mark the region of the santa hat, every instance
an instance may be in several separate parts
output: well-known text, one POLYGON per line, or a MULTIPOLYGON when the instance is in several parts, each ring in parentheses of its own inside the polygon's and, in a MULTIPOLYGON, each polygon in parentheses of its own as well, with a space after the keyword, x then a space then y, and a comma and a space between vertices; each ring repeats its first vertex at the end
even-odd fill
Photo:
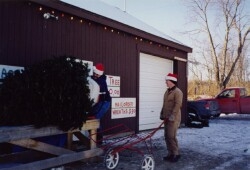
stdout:
POLYGON ((166 76, 166 80, 171 80, 177 82, 177 74, 174 74, 170 73, 166 76))
POLYGON ((103 75, 104 71, 104 67, 103 64, 99 63, 97 64, 93 67, 94 74, 95 73, 99 75, 103 75))

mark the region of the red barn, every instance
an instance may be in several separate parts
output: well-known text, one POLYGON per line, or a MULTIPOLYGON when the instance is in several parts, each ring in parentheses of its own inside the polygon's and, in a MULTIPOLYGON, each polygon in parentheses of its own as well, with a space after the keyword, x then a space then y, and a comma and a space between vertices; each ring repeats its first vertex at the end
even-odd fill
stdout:
POLYGON ((110 90, 112 94, 112 106, 103 120, 104 128, 112 126, 116 124, 123 123, 135 131, 154 128, 160 123, 159 116, 166 87, 164 78, 167 72, 173 72, 178 74, 178 85, 184 93, 184 98, 182 112, 182 122, 186 122, 187 84, 187 54, 193 52, 191 48, 156 30, 126 13, 116 8, 96 0, 82 0, 80 4, 68 4, 62 1, 40 0, 29 0, 25 1, 0 1, 0 18, 1 22, 0 33, 0 77, 3 76, 3 68, 9 66, 26 66, 55 56, 70 55, 82 60, 86 60, 94 63, 101 62, 105 65, 105 72, 109 77, 108 82, 110 90))

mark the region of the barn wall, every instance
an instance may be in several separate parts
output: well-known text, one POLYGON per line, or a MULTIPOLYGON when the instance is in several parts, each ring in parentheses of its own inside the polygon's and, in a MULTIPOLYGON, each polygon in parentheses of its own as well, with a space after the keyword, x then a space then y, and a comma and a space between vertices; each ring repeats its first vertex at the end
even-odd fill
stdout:
MULTIPOLYGON (((121 76, 120 97, 133 97, 138 99, 138 79, 139 53, 142 52, 159 56, 165 58, 172 59, 176 56, 187 58, 187 53, 170 47, 165 47, 153 42, 137 38, 139 36, 119 30, 111 28, 103 24, 99 24, 92 20, 88 20, 65 12, 58 9, 51 8, 33 2, 23 1, 16 2, 10 1, 5 1, 0 3, 0 18, 1 22, 0 33, 0 64, 19 66, 27 66, 55 56, 70 55, 85 60, 93 61, 94 63, 101 62, 105 65, 105 73, 109 75, 121 76), (47 12, 53 13, 60 18, 58 20, 52 19, 45 20, 42 15, 47 12)), ((110 111, 103 120, 104 126, 111 126, 118 123, 124 123, 130 126, 131 130, 136 128, 138 122, 137 118, 116 119, 110 120, 110 111)), ((186 74, 186 65, 178 62, 177 67, 180 74, 186 74)), ((185 81, 181 87, 184 91, 187 89, 185 81)), ((83 11, 84 15, 89 15, 83 11)))

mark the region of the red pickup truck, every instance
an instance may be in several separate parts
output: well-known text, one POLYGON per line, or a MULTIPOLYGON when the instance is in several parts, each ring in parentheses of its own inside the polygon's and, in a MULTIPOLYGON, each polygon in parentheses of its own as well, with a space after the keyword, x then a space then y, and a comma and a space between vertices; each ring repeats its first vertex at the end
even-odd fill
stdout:
POLYGON ((231 87, 223 90, 213 99, 216 99, 218 101, 221 113, 229 114, 230 113, 246 114, 250 114, 250 96, 247 96, 247 92, 245 88, 241 87, 231 87))

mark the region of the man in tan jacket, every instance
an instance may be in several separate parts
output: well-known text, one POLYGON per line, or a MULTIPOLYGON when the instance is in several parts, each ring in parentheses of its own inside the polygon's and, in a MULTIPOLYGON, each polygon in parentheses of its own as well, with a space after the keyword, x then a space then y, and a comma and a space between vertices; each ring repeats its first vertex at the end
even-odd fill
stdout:
POLYGON ((162 109, 160 117, 161 120, 166 120, 164 126, 164 132, 165 140, 168 152, 167 156, 163 157, 163 161, 164 160, 172 162, 176 162, 178 161, 180 157, 177 137, 177 131, 181 121, 181 109, 183 97, 183 94, 181 90, 176 86, 177 82, 177 76, 178 75, 169 73, 166 77, 166 84, 168 88, 165 93, 164 96, 164 100, 162 109))

